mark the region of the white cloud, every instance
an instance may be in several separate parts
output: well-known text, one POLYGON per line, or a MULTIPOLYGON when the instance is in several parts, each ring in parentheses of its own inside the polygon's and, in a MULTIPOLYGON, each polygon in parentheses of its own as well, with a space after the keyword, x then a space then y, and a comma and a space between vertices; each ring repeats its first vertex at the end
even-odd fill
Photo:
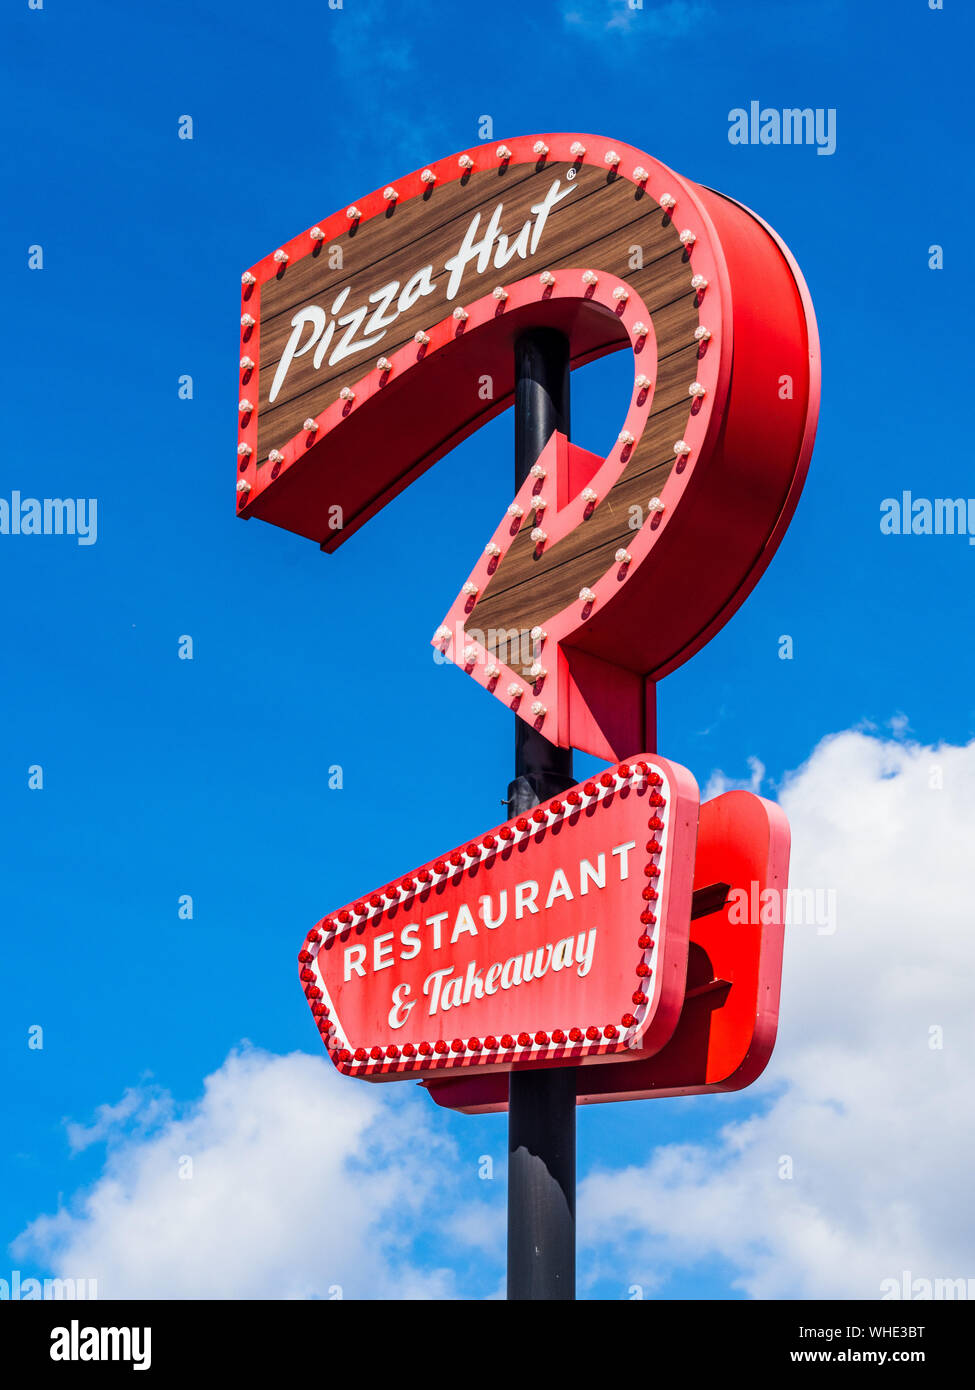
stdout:
POLYGON ((249 1047, 233 1054, 206 1081, 202 1098, 179 1114, 171 1099, 150 1088, 130 1089, 116 1107, 102 1106, 91 1129, 73 1128, 73 1148, 104 1139, 109 1147, 103 1176, 68 1208, 34 1220, 14 1245, 15 1257, 32 1256, 66 1277, 97 1278, 99 1297, 233 1298, 330 1297, 338 1285, 346 1297, 443 1298, 454 1292, 453 1274, 418 1261, 412 1244, 416 1234, 435 1225, 456 1169, 452 1148, 428 1126, 423 1108, 339 1077, 325 1059, 299 1054, 278 1057, 249 1047), (192 1178, 180 1178, 181 1160, 192 1159, 192 1178))
POLYGON ((833 936, 805 926, 787 929, 779 1040, 769 1068, 750 1094, 762 1107, 748 1120, 727 1126, 716 1143, 662 1147, 640 1168, 592 1173, 583 1184, 578 1199, 586 1240, 597 1252, 616 1251, 636 1282, 647 1272, 634 1263, 634 1247, 650 1248, 656 1271, 703 1259, 728 1261, 738 1286, 754 1297, 879 1297, 885 1277, 975 1277, 975 1248, 969 1191, 975 1126, 971 1069, 975 1053, 971 989, 975 971, 975 935, 967 866, 975 834, 975 746, 924 748, 849 732, 825 741, 780 793, 794 833, 791 882, 837 890, 838 924, 833 936), (783 1155, 795 1165, 791 1182, 777 1176, 783 1155))
POLYGON ((662 3, 649 0, 593 0, 575 0, 563 10, 564 23, 570 30, 592 36, 618 37, 622 34, 651 38, 657 42, 669 39, 676 40, 684 38, 699 25, 713 16, 712 5, 694 0, 666 0, 662 3))
POLYGON ((712 799, 731 789, 744 789, 759 795, 766 771, 764 764, 757 757, 751 756, 746 759, 750 776, 744 780, 727 777, 721 769, 713 770, 701 794, 701 801, 712 799))
POLYGON ((115 1139, 123 1130, 130 1137, 147 1134, 171 1116, 174 1110, 172 1099, 168 1094, 147 1083, 141 1086, 127 1088, 122 1097, 116 1104, 103 1104, 96 1108, 96 1117, 89 1126, 69 1121, 66 1126, 68 1141, 72 1153, 80 1152, 95 1144, 115 1139))

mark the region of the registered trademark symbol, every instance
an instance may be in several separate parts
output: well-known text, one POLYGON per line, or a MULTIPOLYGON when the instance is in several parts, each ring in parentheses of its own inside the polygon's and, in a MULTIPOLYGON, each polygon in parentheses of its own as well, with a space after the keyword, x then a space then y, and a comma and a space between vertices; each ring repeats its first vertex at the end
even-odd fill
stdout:
POLYGON ((576 172, 575 168, 569 168, 566 172, 565 178, 569 181, 574 180, 576 176, 576 172))

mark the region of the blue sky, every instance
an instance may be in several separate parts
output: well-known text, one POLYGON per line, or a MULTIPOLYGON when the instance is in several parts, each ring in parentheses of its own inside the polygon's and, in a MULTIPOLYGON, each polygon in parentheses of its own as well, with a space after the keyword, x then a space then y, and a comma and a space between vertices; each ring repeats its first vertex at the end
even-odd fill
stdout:
MULTIPOLYGON (((460 8, 442 3, 169 4, 47 3, 6 12, 2 93, 7 171, 1 240, 9 327, 3 495, 97 497, 98 543, 79 547, 71 537, 0 537, 3 590, 2 897, 0 1244, 98 1179, 106 1159, 98 1143, 71 1150, 65 1131, 142 1082, 189 1103, 242 1039, 273 1055, 321 1051, 295 982, 294 953, 302 932, 325 911, 498 819, 511 765, 511 717, 471 681, 433 662, 428 640, 511 493, 511 416, 480 430, 330 558, 302 539, 233 515, 240 271, 295 232, 412 168, 477 142, 480 117, 492 117, 494 140, 539 130, 587 130, 628 142, 758 210, 791 245, 813 294, 823 347, 823 410, 809 479, 792 526, 766 576, 730 625, 660 689, 660 750, 707 782, 715 771, 747 784, 756 758, 771 797, 829 733, 858 728, 928 746, 973 738, 971 574, 975 553, 964 537, 882 536, 879 504, 888 496, 968 497, 971 449, 961 438, 971 363, 964 255, 972 197, 966 159, 972 17, 958 0, 842 3, 569 3, 460 8), (730 145, 728 112, 750 104, 836 108, 837 150, 730 145), (472 533, 439 536, 418 565, 413 538, 445 496, 461 487, 471 498, 472 533), (335 658, 379 612, 389 642, 352 680, 335 658), (778 660, 779 635, 793 636, 795 660, 778 660), (193 895, 193 921, 177 918, 179 895, 193 895), (177 398, 179 375, 193 375, 193 400, 177 398), (25 1046, 33 1024, 44 1026, 43 1051, 25 1046), (193 116, 193 141, 176 138, 182 114, 193 116), (929 269, 930 245, 944 246, 944 270, 929 269), (181 635, 193 637, 194 660, 177 659, 181 635), (44 790, 28 789, 28 767, 40 764, 44 790), (44 269, 28 269, 28 247, 40 244, 44 269), (328 789, 330 766, 343 767, 343 789, 328 789)), ((775 1058, 763 1089, 735 1097, 596 1107, 579 1115, 580 1173, 643 1164, 656 1145, 709 1144, 727 1122, 759 1113, 775 1098, 775 1058)), ((450 1145, 461 1169, 488 1153, 503 1174, 504 1120, 441 1114, 412 1086, 382 1102, 450 1145)), ((574 376, 573 435, 589 449, 608 450, 630 368, 621 355, 574 376)), ((728 1261, 701 1255, 665 1269, 666 1295, 742 1296, 728 1261)), ((473 1296, 494 1291, 503 1266, 495 1245, 484 1259, 456 1256, 457 1289, 473 1296)), ((417 1263, 450 1264, 435 1223, 410 1231, 417 1263)), ((594 1258, 587 1292, 619 1298, 619 1280, 594 1258)), ((486 1207, 498 1218, 504 1194, 496 1181, 486 1207)))

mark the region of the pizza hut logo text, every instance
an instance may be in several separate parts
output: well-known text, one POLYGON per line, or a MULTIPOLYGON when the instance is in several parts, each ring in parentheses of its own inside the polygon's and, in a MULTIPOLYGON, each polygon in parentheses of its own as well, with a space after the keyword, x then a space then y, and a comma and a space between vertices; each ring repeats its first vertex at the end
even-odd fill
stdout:
MULTIPOLYGON (((346 286, 337 293, 328 312, 314 303, 299 310, 291 320, 292 331, 279 362, 268 395, 269 405, 274 403, 285 382, 292 361, 314 349, 313 365, 317 371, 323 364, 334 365, 381 342, 403 312, 438 288, 435 266, 428 263, 402 282, 397 279, 384 284, 368 295, 367 303, 346 307, 352 286, 346 286), (336 338, 336 329, 345 329, 336 338)), ((555 179, 544 198, 530 208, 532 215, 513 238, 501 231, 503 204, 497 203, 482 233, 480 211, 472 217, 456 253, 445 261, 441 272, 449 273, 443 299, 449 302, 458 296, 467 266, 476 261, 478 274, 483 274, 491 263, 500 270, 516 257, 526 259, 537 251, 551 209, 574 190, 555 179)))

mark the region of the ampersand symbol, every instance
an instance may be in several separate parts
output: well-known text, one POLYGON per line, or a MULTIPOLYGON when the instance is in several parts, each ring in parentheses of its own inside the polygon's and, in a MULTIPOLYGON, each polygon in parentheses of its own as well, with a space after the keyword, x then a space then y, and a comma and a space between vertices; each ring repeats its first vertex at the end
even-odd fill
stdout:
POLYGON ((417 1000, 410 1000, 406 1002, 410 993, 410 988, 408 984, 400 984, 392 991, 392 1007, 388 1015, 388 1022, 390 1027, 396 1029, 404 1027, 417 1000))

